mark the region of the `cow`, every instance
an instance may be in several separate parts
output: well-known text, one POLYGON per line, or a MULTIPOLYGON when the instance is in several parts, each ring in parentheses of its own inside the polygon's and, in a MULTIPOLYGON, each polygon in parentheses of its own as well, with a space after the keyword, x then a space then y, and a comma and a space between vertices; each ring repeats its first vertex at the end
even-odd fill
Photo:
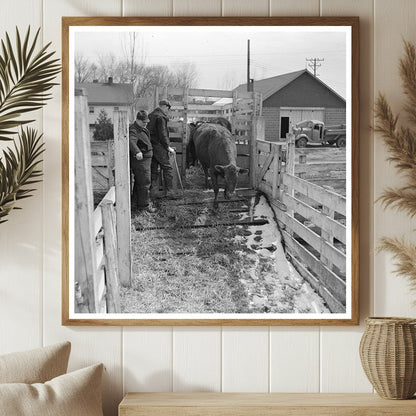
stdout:
POLYGON ((218 124, 226 128, 231 132, 232 128, 230 121, 223 117, 219 117, 206 122, 202 121, 192 122, 187 125, 187 134, 189 138, 189 141, 186 147, 186 166, 187 170, 190 166, 195 166, 197 161, 196 151, 195 148, 195 144, 193 140, 194 133, 196 129, 200 126, 205 123, 218 124))
POLYGON ((195 153, 197 158, 201 164, 205 174, 206 185, 208 185, 208 175, 210 175, 214 194, 214 208, 218 209, 218 201, 217 201, 219 189, 218 180, 218 176, 222 177, 224 181, 224 197, 229 200, 235 192, 238 174, 247 173, 247 169, 239 168, 236 163, 237 155, 237 150, 235 141, 229 129, 220 124, 204 123, 195 127, 192 138, 195 148, 195 153))

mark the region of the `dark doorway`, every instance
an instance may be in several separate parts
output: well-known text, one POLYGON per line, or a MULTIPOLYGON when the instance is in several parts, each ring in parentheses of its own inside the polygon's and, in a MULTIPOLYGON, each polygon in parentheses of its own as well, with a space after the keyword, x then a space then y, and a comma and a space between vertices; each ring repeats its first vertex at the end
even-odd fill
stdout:
POLYGON ((281 117, 280 124, 280 138, 286 138, 286 135, 289 131, 289 117, 281 117))

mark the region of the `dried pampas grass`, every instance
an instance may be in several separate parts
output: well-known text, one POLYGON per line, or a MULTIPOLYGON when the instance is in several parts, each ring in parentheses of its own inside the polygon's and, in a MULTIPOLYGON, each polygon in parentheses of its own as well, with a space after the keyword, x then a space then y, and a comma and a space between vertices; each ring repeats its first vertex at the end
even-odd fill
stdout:
MULTIPOLYGON (((391 207, 404 211, 412 218, 416 215, 416 131, 408 127, 398 126, 398 115, 394 114, 384 95, 379 94, 375 107, 375 115, 377 122, 374 130, 381 135, 390 153, 388 161, 393 162, 398 171, 404 175, 408 182, 406 186, 394 189, 386 188, 379 198, 384 208, 391 207)), ((404 109, 412 127, 416 129, 416 46, 410 42, 404 41, 405 55, 400 61, 399 69, 403 88, 406 98, 404 109)), ((396 261, 396 273, 409 279, 411 289, 416 291, 416 245, 397 238, 385 238, 381 239, 379 250, 385 250, 391 252, 396 261)))

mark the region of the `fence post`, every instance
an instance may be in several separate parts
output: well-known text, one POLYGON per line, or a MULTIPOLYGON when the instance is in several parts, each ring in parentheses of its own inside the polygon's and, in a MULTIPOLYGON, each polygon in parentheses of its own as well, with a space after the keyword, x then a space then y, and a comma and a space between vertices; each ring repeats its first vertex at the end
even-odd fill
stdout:
POLYGON ((114 111, 114 130, 115 164, 115 182, 116 204, 116 220, 117 248, 118 266, 120 283, 124 286, 130 286, 131 282, 131 227, 130 218, 131 214, 130 207, 130 174, 129 155, 128 132, 128 120, 127 111, 114 111))
POLYGON ((257 145, 257 140, 265 140, 265 122, 264 118, 259 116, 252 117, 252 127, 250 145, 250 186, 254 188, 257 184, 257 167, 258 163, 257 158, 258 158, 257 145))
POLYGON ((159 95, 160 95, 159 91, 159 87, 155 87, 154 98, 154 108, 158 107, 159 99, 159 95))
POLYGON ((187 146, 189 141, 188 132, 188 88, 184 88, 183 97, 183 104, 184 108, 183 117, 182 143, 182 167, 181 172, 182 178, 185 178, 186 171, 187 157, 187 146))
POLYGON ((74 298, 76 312, 81 312, 88 308, 88 313, 94 313, 98 311, 98 293, 96 279, 95 240, 92 218, 93 218, 93 198, 91 164, 91 149, 88 122, 88 103, 87 96, 84 89, 75 91, 75 132, 74 136, 75 146, 74 164, 75 170, 74 176, 75 182, 74 224, 75 226, 75 255, 74 274, 77 284, 77 290, 78 296, 74 298))
MULTIPOLYGON (((295 176, 295 137, 293 133, 287 133, 286 137, 287 141, 286 167, 286 173, 292 176, 295 176)), ((296 196, 293 188, 288 190, 288 194, 292 197, 296 196)), ((294 209, 286 211, 290 217, 294 217, 294 209)), ((288 230, 289 235, 293 236, 293 230, 288 230)))
POLYGON ((108 189, 115 185, 114 180, 114 141, 112 140, 108 140, 107 143, 107 150, 108 170, 108 176, 109 180, 108 181, 108 189))
POLYGON ((237 102, 238 104, 237 95, 237 91, 233 91, 231 112, 231 118, 230 116, 232 128, 232 133, 235 137, 236 133, 236 120, 237 102))
POLYGON ((295 172, 295 137, 292 133, 288 133, 286 137, 287 141, 287 145, 286 164, 286 173, 290 175, 294 176, 295 172))
POLYGON ((280 189, 281 179, 281 159, 282 161, 281 152, 281 146, 279 145, 274 144, 273 146, 272 144, 272 150, 274 154, 274 156, 272 168, 273 172, 272 191, 272 198, 273 200, 277 199, 278 195, 280 199, 280 192, 279 194, 280 189))
POLYGON ((104 239, 106 262, 105 268, 106 284, 106 297, 107 313, 121 313, 120 302, 120 293, 118 273, 116 236, 115 217, 113 202, 107 199, 101 202, 101 206, 104 234, 104 239))

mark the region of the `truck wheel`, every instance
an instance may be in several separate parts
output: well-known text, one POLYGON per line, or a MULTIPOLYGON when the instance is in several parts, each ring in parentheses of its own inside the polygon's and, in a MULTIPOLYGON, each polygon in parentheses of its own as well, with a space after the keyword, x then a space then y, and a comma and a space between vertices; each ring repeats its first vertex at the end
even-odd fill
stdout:
POLYGON ((296 142, 296 147, 301 148, 302 148, 306 147, 307 143, 307 139, 303 137, 299 139, 296 142))
POLYGON ((346 141, 345 137, 342 137, 338 138, 336 142, 336 146, 339 148, 341 147, 345 147, 346 145, 346 141))

